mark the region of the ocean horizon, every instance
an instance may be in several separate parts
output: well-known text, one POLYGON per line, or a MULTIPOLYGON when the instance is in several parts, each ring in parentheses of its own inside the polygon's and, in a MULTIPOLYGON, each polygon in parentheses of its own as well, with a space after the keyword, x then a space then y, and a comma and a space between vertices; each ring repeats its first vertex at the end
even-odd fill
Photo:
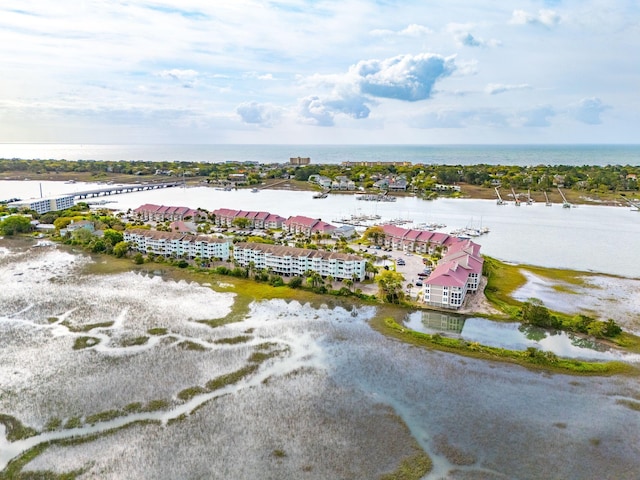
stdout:
POLYGON ((315 145, 297 144, 277 145, 241 144, 89 144, 5 143, 0 145, 0 158, 11 159, 124 161, 193 162, 219 163, 230 162, 257 162, 263 164, 288 163, 290 157, 310 157, 313 164, 339 164, 343 162, 408 162, 414 164, 466 165, 481 164, 526 166, 531 165, 567 165, 571 166, 594 165, 640 165, 640 145, 611 144, 607 145, 594 144, 504 145, 315 145))

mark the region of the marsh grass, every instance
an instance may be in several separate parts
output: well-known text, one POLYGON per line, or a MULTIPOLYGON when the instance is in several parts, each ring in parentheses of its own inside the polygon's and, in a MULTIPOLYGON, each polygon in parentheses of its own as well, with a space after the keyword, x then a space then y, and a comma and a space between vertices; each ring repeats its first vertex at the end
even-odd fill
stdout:
POLYGON ((47 431, 52 431, 60 429, 62 426, 62 421, 61 419, 57 417, 52 417, 46 424, 44 430, 47 431))
POLYGON ((402 460, 398 467, 394 472, 382 475, 379 480, 418 480, 424 477, 429 472, 430 472, 433 466, 431 459, 425 452, 421 451, 413 455, 402 460))
POLYGON ((178 342, 177 346, 182 349, 192 351, 206 351, 207 349, 206 347, 199 343, 194 342, 190 341, 183 341, 179 343, 178 342))
POLYGON ((65 326, 70 332, 77 333, 85 333, 90 331, 96 328, 105 328, 113 326, 114 322, 113 321, 107 322, 96 323, 84 325, 74 325, 69 322, 65 320, 61 324, 65 326))
POLYGON ((79 428, 83 425, 82 418, 79 416, 75 416, 70 418, 65 422, 64 427, 66 429, 70 429, 79 428))
POLYGON ((91 348, 99 343, 99 339, 95 337, 83 336, 76 338, 74 342, 73 349, 75 350, 79 350, 87 348, 91 348))
POLYGON ((10 415, 4 414, 0 414, 0 422, 5 426, 6 438, 11 442, 31 437, 37 435, 38 433, 35 429, 26 426, 16 418, 10 415))
POLYGON ((552 287, 553 290, 559 293, 562 293, 574 295, 578 294, 578 292, 567 285, 565 284, 554 284, 552 287))
POLYGON ((149 338, 150 337, 144 336, 137 336, 139 337, 126 338, 122 340, 121 339, 120 345, 123 347, 128 347, 144 345, 148 342, 149 338))
POLYGON ((169 408, 170 404, 167 400, 159 399, 150 401, 140 409, 140 412, 152 412, 162 410, 169 408))
POLYGON ((616 401, 616 403, 624 406, 632 410, 639 411, 640 413, 640 402, 636 402, 628 400, 620 399, 616 401))
POLYGON ((165 335, 168 333, 168 329, 163 327, 155 327, 147 330, 147 334, 157 336, 165 335))
POLYGON ((187 401, 193 398, 198 395, 205 394, 203 393, 208 393, 208 389, 198 386, 193 386, 195 387, 190 387, 181 391, 177 395, 178 399, 183 401, 187 401))
POLYGON ((236 383, 255 372, 260 366, 256 364, 250 364, 228 374, 223 375, 210 380, 206 383, 206 387, 208 391, 214 391, 222 388, 228 385, 236 383))
POLYGON ((85 418, 85 423, 92 425, 99 422, 104 422, 109 421, 122 416, 126 415, 126 412, 122 410, 110 410, 90 415, 85 418))
POLYGON ((253 338, 249 335, 240 335, 240 336, 224 338, 218 339, 214 341, 214 343, 219 344, 237 344, 250 342, 249 341, 253 338))

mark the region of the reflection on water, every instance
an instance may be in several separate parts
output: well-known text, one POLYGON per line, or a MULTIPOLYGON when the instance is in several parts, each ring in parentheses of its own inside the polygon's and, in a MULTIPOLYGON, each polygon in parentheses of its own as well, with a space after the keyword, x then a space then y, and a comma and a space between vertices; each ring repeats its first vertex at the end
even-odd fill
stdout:
POLYGON ((461 338, 468 341, 480 343, 484 345, 515 350, 525 350, 532 347, 545 351, 550 351, 562 357, 591 360, 602 360, 625 359, 632 361, 632 357, 610 349, 604 345, 595 341, 569 332, 551 331, 518 323, 510 323, 498 322, 476 317, 467 318, 460 316, 437 312, 416 311, 408 315, 403 323, 406 327, 416 331, 427 333, 443 333, 461 338))
POLYGON ((413 330, 429 333, 438 333, 447 332, 457 334, 461 333, 463 329, 466 317, 439 312, 421 311, 411 313, 407 316, 404 322, 405 326, 413 330))

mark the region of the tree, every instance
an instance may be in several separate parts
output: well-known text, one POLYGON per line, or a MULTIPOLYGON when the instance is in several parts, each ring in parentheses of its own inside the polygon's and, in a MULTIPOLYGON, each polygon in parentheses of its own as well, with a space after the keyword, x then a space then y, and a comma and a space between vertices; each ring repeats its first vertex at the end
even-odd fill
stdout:
POLYGON ((383 301, 390 303, 398 303, 403 298, 402 285, 404 279, 403 275, 397 272, 389 270, 384 270, 379 275, 377 281, 383 301))
POLYGON ((373 226, 366 229, 364 233, 364 237, 370 241, 377 245, 380 239, 384 239, 385 235, 382 227, 378 226, 373 226))
POLYGON ((103 236, 104 240, 114 246, 119 243, 123 241, 123 235, 121 232, 111 229, 107 229, 106 231, 105 229, 103 236))
POLYGON ((247 218, 243 217, 237 217, 232 221, 232 225, 240 229, 244 229, 248 228, 251 224, 251 220, 247 218))
POLYGON ((67 217, 58 217, 53 223, 53 224, 56 228, 58 230, 66 228, 71 222, 73 218, 67 217))
POLYGON ((8 236, 20 233, 27 233, 32 230, 32 226, 28 217, 15 215, 7 218, 0 222, 0 232, 3 234, 8 236))
POLYGON ((128 242, 122 241, 120 241, 114 245, 113 251, 114 255, 118 258, 122 258, 123 257, 127 254, 129 247, 129 246, 128 242))
POLYGON ((144 259, 141 253, 139 252, 137 252, 134 257, 134 263, 138 265, 139 265, 144 263, 144 259))
POLYGON ((543 328, 561 328, 561 323, 556 317, 551 315, 548 309, 544 306, 540 300, 533 298, 523 304, 521 312, 523 324, 534 325, 543 328))
POLYGON ((365 264, 365 271, 368 277, 370 275, 372 279, 375 279, 375 277, 379 270, 378 268, 374 266, 372 262, 368 261, 365 264))

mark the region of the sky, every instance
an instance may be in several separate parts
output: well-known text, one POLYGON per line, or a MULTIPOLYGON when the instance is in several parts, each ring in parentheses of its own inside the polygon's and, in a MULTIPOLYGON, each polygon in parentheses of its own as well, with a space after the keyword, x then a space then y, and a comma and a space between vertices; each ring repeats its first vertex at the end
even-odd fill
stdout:
POLYGON ((640 143, 640 3, 636 0, 505 0, 178 0, 2 0, 0 8, 0 143, 282 144, 585 144, 640 143))

